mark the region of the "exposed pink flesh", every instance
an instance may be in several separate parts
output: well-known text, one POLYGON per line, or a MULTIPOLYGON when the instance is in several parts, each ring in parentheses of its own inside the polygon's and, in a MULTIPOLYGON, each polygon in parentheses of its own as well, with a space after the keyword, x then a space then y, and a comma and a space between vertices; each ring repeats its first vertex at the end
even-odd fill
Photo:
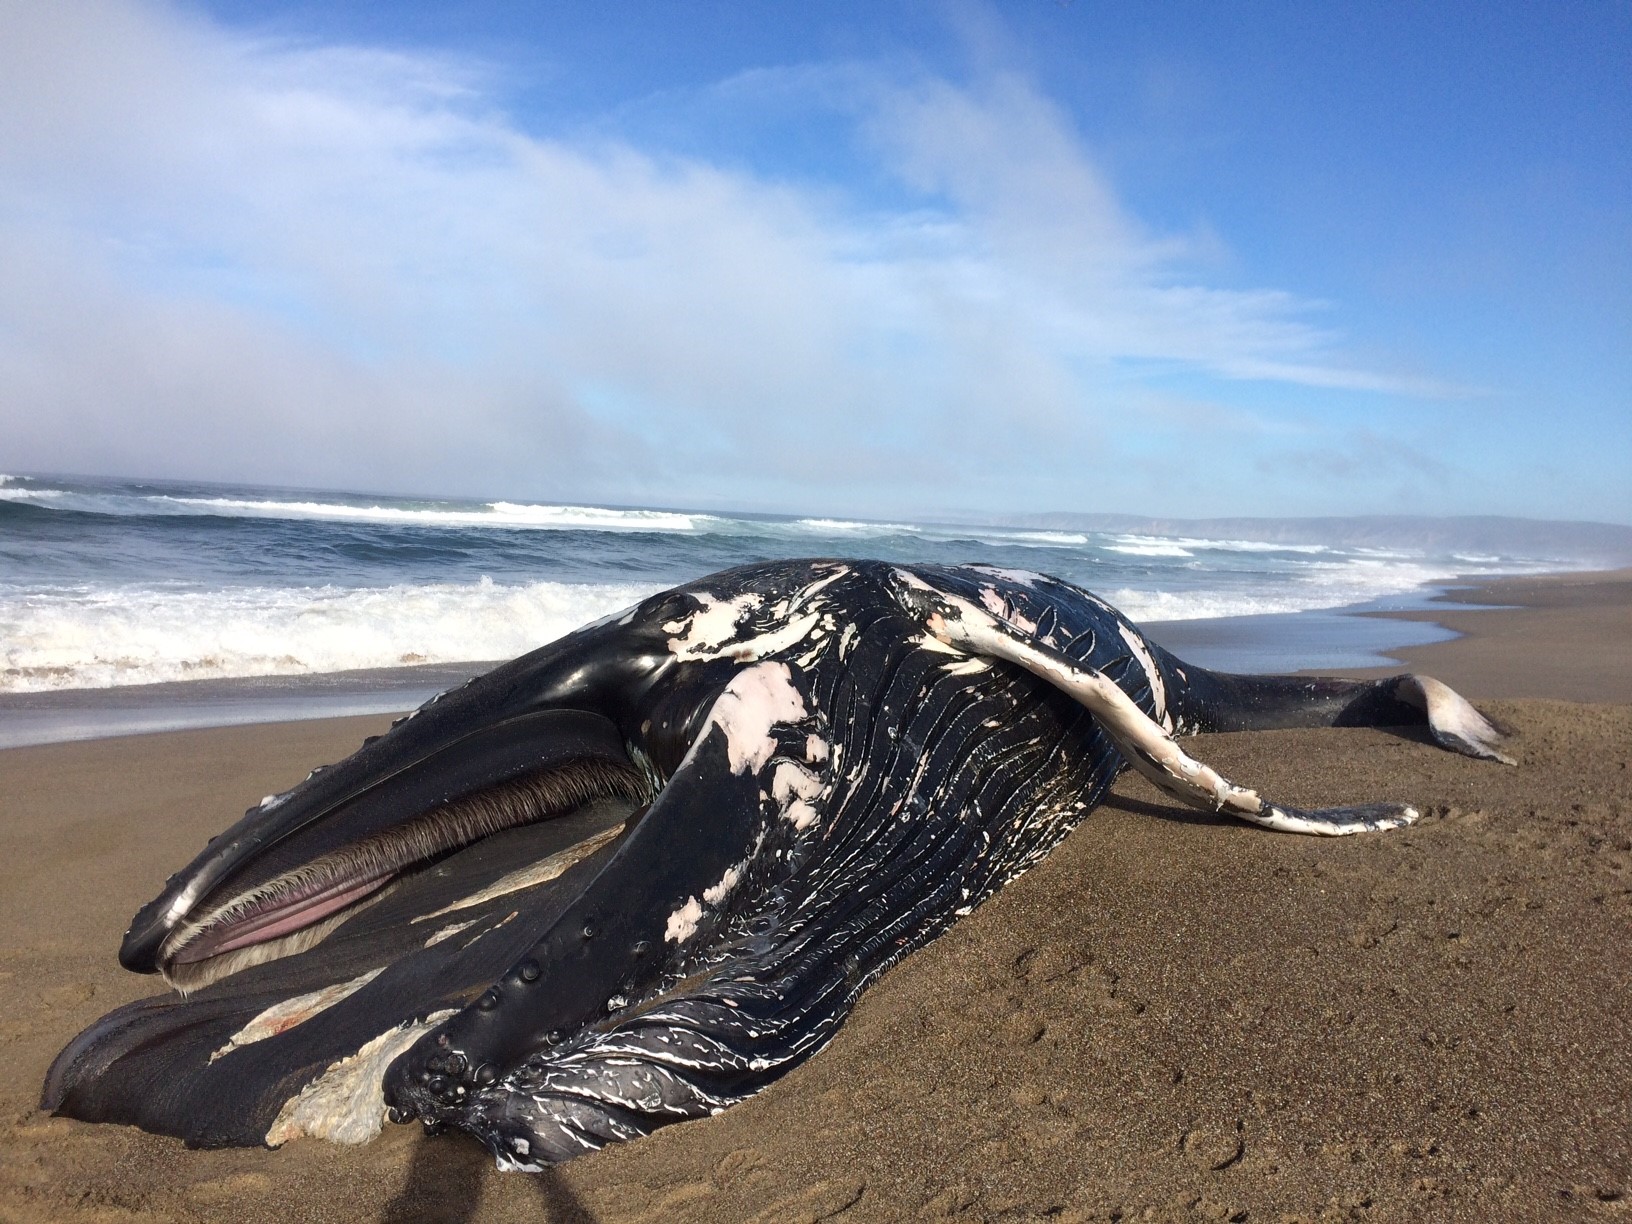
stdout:
POLYGON ((254 944, 265 942, 307 927, 377 890, 392 879, 395 873, 387 873, 369 879, 335 886, 306 898, 291 906, 272 909, 231 927, 229 937, 218 943, 207 933, 174 958, 179 963, 188 963, 254 944))

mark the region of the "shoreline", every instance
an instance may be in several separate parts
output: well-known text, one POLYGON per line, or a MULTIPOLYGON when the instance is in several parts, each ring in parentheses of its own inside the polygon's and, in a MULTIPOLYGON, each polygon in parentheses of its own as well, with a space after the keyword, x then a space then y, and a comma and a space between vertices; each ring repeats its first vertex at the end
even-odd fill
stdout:
POLYGON ((236 677, 149 684, 0 694, 0 749, 219 727, 403 713, 497 665, 496 661, 277 676, 236 677))
MULTIPOLYGON (((1399 621, 1430 621, 1458 635, 1445 641, 1405 646, 1388 652, 1411 670, 1427 672, 1473 699, 1550 698, 1582 702, 1632 703, 1632 568, 1625 569, 1466 579, 1433 597, 1428 608, 1364 614, 1399 621)), ((1337 674, 1366 678, 1391 674, 1395 667, 1341 668, 1337 674)))
POLYGON ((1132 774, 1052 855, 871 986, 829 1047, 746 1104, 535 1175, 501 1174, 473 1142, 394 1125, 360 1148, 300 1140, 282 1148, 197 1151, 126 1127, 84 1125, 39 1113, 36 1096, 50 1059, 85 1024, 158 986, 117 967, 118 934, 163 880, 249 805, 385 727, 383 715, 55 743, 0 752, 0 983, 0 1038, 14 1073, 0 1080, 0 1219, 144 1224, 311 1219, 746 1223, 751 1220, 1050 1219, 1060 1224, 1139 1218, 1450 1220, 1607 1218, 1632 1198, 1632 1014, 1625 1005, 1632 909, 1632 571, 1491 582, 1444 599, 1473 635, 1411 650, 1412 662, 1462 688, 1515 731, 1516 769, 1442 752, 1419 735, 1374 729, 1324 729, 1200 736, 1191 751, 1236 780, 1296 805, 1407 799, 1426 813, 1415 827, 1340 840, 1283 836, 1175 807, 1132 774), (1615 704, 1564 701, 1576 692, 1626 694, 1615 704), (1497 592, 1516 602, 1504 608, 1457 611, 1497 592), (1592 662, 1585 677, 1559 667, 1574 654, 1592 662))
MULTIPOLYGON (((401 714, 503 661, 494 660, 367 669, 330 673, 218 678, 108 687, 0 693, 0 749, 204 728, 383 714, 401 714)), ((1187 662, 1217 670, 1252 673, 1300 671, 1311 674, 1384 675, 1400 669, 1387 660, 1409 662, 1422 652, 1463 636, 1483 634, 1484 603, 1476 610, 1451 606, 1471 602, 1462 595, 1489 586, 1508 600, 1513 591, 1632 578, 1632 570, 1457 578, 1359 604, 1286 613, 1144 623, 1152 638, 1187 662)), ((1577 699, 1632 700, 1631 694, 1577 699)), ((1531 695, 1503 690, 1489 695, 1531 695)))

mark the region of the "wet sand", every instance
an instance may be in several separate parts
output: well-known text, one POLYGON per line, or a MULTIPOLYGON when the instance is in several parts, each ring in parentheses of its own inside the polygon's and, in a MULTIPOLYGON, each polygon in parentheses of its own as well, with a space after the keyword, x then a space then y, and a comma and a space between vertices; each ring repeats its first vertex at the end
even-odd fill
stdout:
POLYGON ((396 1126, 362 1149, 299 1141, 279 1150, 199 1152, 133 1130, 47 1118, 33 1107, 49 1059, 85 1023, 154 986, 117 968, 113 951, 134 909, 246 804, 352 749, 383 717, 190 731, 0 751, 0 1037, 8 1073, 0 1083, 0 1220, 304 1220, 809 1221, 831 1219, 1604 1220, 1632 1218, 1632 573, 1499 582, 1463 598, 1520 607, 1444 616, 1470 637, 1402 652, 1516 729, 1516 770, 1445 754, 1413 732, 1326 730, 1208 736, 1191 742, 1196 755, 1283 801, 1308 805, 1394 797, 1427 811, 1411 830, 1335 841, 1284 836, 1178 809, 1132 778, 1046 861, 873 986, 830 1048, 746 1105, 535 1176, 497 1173, 474 1143, 396 1126))
MULTIPOLYGON (((1442 606, 1430 611, 1380 613, 1391 620, 1431 621, 1466 636, 1453 642, 1391 649, 1388 653, 1414 670, 1427 671, 1462 691, 1489 698, 1560 698, 1592 702, 1632 703, 1632 570, 1501 579, 1452 590, 1432 601, 1442 606), (1470 609, 1467 605, 1498 605, 1470 609)), ((1388 675, 1388 668, 1346 673, 1388 675)))

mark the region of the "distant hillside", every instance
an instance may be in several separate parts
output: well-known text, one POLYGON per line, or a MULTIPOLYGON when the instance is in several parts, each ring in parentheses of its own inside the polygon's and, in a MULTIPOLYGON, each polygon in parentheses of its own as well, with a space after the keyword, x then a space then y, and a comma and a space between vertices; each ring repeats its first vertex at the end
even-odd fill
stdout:
POLYGON ((1554 521, 1495 516, 1436 517, 1396 516, 1183 519, 1101 514, 1045 513, 1001 518, 1000 526, 1221 539, 1237 539, 1289 544, 1319 544, 1355 547, 1395 548, 1476 555, 1491 554, 1612 567, 1632 565, 1632 526, 1582 521, 1554 521))

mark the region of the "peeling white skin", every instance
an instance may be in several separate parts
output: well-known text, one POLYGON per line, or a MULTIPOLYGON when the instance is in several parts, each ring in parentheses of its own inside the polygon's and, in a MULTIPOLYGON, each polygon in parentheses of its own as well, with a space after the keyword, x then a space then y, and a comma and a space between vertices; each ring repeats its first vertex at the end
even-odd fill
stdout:
POLYGON ((441 928, 426 939, 423 946, 429 948, 475 925, 477 919, 471 919, 466 921, 451 924, 441 928))
POLYGON ((370 1041, 354 1054, 331 1064, 327 1070, 285 1103, 264 1139, 272 1148, 304 1135, 343 1144, 361 1144, 381 1133, 386 1111, 382 1080, 391 1063, 429 1031, 456 1012, 451 1008, 428 1015, 424 1020, 389 1030, 370 1041))
POLYGON ((761 594, 746 592, 727 600, 705 591, 691 592, 701 607, 687 617, 663 624, 664 632, 675 635, 669 643, 670 650, 680 661, 699 661, 727 657, 744 662, 753 662, 784 652, 822 630, 825 620, 827 629, 832 629, 832 617, 824 617, 820 592, 849 572, 849 567, 840 565, 822 578, 790 594, 765 611, 774 629, 739 641, 740 626, 765 603, 761 594))
POLYGON ((1168 706, 1164 680, 1146 644, 1140 636, 1126 625, 1119 622, 1118 627, 1120 635, 1134 657, 1140 664, 1147 678, 1158 720, 1164 729, 1171 734, 1174 728, 1168 706))
POLYGON ((771 794, 783 817, 802 832, 817 821, 819 813, 812 803, 825 789, 822 780, 793 760, 780 760, 772 774, 771 794))
POLYGON ((762 831, 754 845, 743 859, 727 868, 717 882, 703 890, 701 897, 693 896, 669 916, 665 931, 665 942, 683 943, 694 935, 698 929, 705 912, 704 905, 718 911, 746 877, 748 866, 758 857, 766 837, 762 831))
POLYGON ((847 623, 841 633, 838 645, 838 653, 841 660, 848 658, 850 652, 856 640, 859 636, 859 628, 853 623, 847 623))
POLYGON ((670 915, 667 921, 664 938, 666 942, 682 943, 695 934, 703 914, 702 903, 694 896, 670 915))
POLYGON ((826 576, 785 597, 774 606, 773 613, 778 617, 787 617, 797 610, 812 602, 819 593, 836 581, 850 572, 850 567, 842 564, 834 566, 826 576))
POLYGON ((1043 575, 1030 571, 977 564, 961 568, 987 574, 1026 587, 1030 588, 1043 579, 1043 575))
POLYGON ((829 744, 817 734, 811 733, 807 738, 805 748, 806 760, 811 763, 819 763, 826 760, 830 753, 829 744))
MULTIPOLYGON (((794 684, 788 663, 763 661, 738 671, 716 698, 698 743, 715 727, 725 735, 728 766, 734 775, 758 774, 770 764, 780 745, 772 733, 775 726, 795 723, 809 716, 808 706, 794 684)), ((666 919, 664 941, 682 944, 696 933, 704 915, 704 905, 717 908, 740 882, 757 848, 743 862, 728 868, 721 880, 697 896, 691 896, 666 919)), ((786 759, 779 761, 771 783, 773 794, 781 787, 789 801, 778 798, 785 815, 803 830, 818 814, 804 801, 820 792, 822 783, 797 763, 786 759), (783 771, 792 769, 798 778, 783 771)), ((827 756, 829 747, 813 733, 804 741, 807 755, 827 756)))
POLYGON ((794 663, 802 669, 815 667, 830 648, 826 639, 832 632, 831 616, 824 614, 819 617, 819 623, 808 633, 809 648, 802 654, 793 659, 794 663))
POLYGON ((748 591, 727 601, 707 592, 699 591, 692 594, 701 606, 687 618, 663 624, 664 632, 676 635, 670 642, 670 651, 682 660, 717 658, 721 645, 735 638, 739 622, 763 602, 763 596, 748 591))
MULTIPOLYGON (((550 856, 509 873, 483 889, 430 913, 414 917, 412 923, 424 922, 477 905, 496 898, 555 879, 576 863, 612 841, 624 830, 624 824, 620 823, 550 856)), ((438 933, 426 946, 445 936, 438 933)), ((458 930, 471 924, 465 922, 458 930)))
POLYGON ((364 973, 353 979, 285 1000, 262 1011, 231 1036, 226 1043, 210 1055, 211 1063, 237 1049, 279 1034, 295 1027, 358 991, 383 972, 383 966, 364 973))
POLYGON ((981 588, 981 598, 983 606, 997 618, 1006 622, 1026 634, 1035 635, 1037 628, 1036 622, 1024 616, 1016 609, 1009 605, 995 589, 989 586, 981 588))
POLYGON ((822 618, 820 612, 811 612, 790 619, 778 629, 731 645, 729 649, 719 652, 742 661, 755 661, 787 650, 804 640, 817 628, 822 618))
POLYGON ((729 766, 734 774, 756 773, 766 765, 777 750, 777 743, 771 732, 776 725, 797 722, 809 714, 804 700, 792 683, 791 671, 787 663, 759 663, 736 673, 714 703, 704 733, 711 727, 719 727, 726 735, 729 766))
POLYGON ((744 872, 740 864, 727 869, 720 881, 703 891, 702 898, 705 904, 718 908, 735 889, 742 879, 744 872))

